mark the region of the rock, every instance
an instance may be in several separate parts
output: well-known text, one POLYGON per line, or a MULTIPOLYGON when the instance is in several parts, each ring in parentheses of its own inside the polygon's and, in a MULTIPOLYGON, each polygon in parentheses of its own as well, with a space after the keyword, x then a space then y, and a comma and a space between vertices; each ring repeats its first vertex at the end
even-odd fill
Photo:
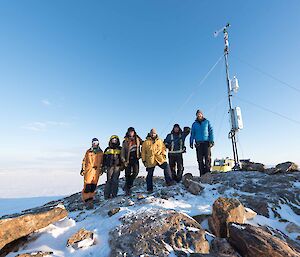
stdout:
POLYGON ((205 189, 199 184, 200 183, 194 181, 190 181, 190 184, 188 188, 187 187, 187 191, 191 193, 191 194, 198 195, 205 189))
POLYGON ((194 219, 200 224, 205 220, 209 219, 211 216, 210 214, 202 214, 193 216, 191 217, 194 219))
POLYGON ((247 220, 251 220, 257 216, 257 213, 251 209, 249 208, 245 208, 245 219, 247 220))
POLYGON ((0 249, 2 249, 5 245, 30 234, 33 232, 45 227, 66 217, 67 217, 68 213, 63 206, 58 206, 54 208, 44 212, 40 212, 23 215, 17 217, 4 219, 0 219, 0 249))
POLYGON ((210 253, 216 254, 216 256, 223 257, 239 257, 238 253, 237 253, 225 238, 215 238, 211 243, 211 249, 210 253))
POLYGON ((125 252, 127 256, 138 256, 142 255, 147 256, 157 256, 162 257, 169 256, 171 251, 178 251, 182 252, 183 250, 192 249, 196 252, 201 253, 209 253, 209 244, 205 237, 205 232, 199 223, 187 215, 171 210, 150 209, 146 210, 143 209, 131 214, 126 215, 120 219, 123 223, 112 231, 110 233, 111 257, 122 257, 125 252))
POLYGON ((116 208, 114 208, 109 211, 108 210, 108 214, 110 217, 114 215, 120 211, 120 208, 118 207, 116 208))
POLYGON ((298 233, 299 235, 300 231, 300 227, 294 223, 293 222, 289 222, 286 227, 287 232, 292 233, 298 233))
POLYGON ((78 248, 86 247, 90 246, 94 244, 94 236, 93 232, 86 230, 83 228, 82 228, 68 239, 67 243, 67 247, 71 246, 75 249, 80 249, 78 248))
POLYGON ((281 163, 277 165, 276 164, 275 170, 276 168, 276 173, 280 173, 289 172, 298 171, 298 165, 292 162, 284 162, 286 163, 281 163))
POLYGON ((227 198, 219 197, 214 203, 213 205, 212 216, 209 220, 209 227, 212 232, 218 237, 226 238, 228 235, 228 225, 230 222, 241 223, 241 224, 245 222, 245 209, 244 207, 238 199, 232 198, 227 198))
POLYGON ((187 173, 183 176, 182 181, 183 185, 184 185, 188 192, 192 193, 192 194, 196 195, 200 194, 203 190, 204 188, 197 182, 193 180, 193 175, 191 173, 187 173))
POLYGON ((265 165, 261 163, 258 163, 252 162, 249 160, 242 160, 241 163, 241 169, 244 171, 258 171, 263 172, 265 169, 265 165))
POLYGON ((37 251, 39 252, 34 252, 30 253, 20 254, 16 255, 16 257, 41 257, 53 255, 53 252, 47 252, 37 251))
POLYGON ((278 238, 258 227, 247 224, 242 225, 233 223, 229 225, 229 242, 242 256, 253 257, 261 256, 268 257, 299 257, 300 253, 291 247, 284 241, 278 238))
POLYGON ((190 183, 193 179, 193 175, 191 173, 187 173, 183 175, 182 180, 183 185, 187 188, 189 187, 190 183))

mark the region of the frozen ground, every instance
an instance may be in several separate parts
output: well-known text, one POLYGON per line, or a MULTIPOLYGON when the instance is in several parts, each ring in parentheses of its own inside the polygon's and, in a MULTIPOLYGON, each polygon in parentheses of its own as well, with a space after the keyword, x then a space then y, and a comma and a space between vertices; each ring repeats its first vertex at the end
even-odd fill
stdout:
MULTIPOLYGON (((79 174, 79 170, 34 170, 36 169, 28 170, 0 170, 0 216, 13 213, 19 212, 22 210, 39 206, 53 200, 55 200, 75 193, 81 191, 83 183, 83 179, 79 174)), ((199 174, 197 167, 187 167, 186 169, 190 172, 195 175, 199 174)), ((156 168, 155 175, 159 176, 163 176, 163 172, 160 168, 156 168)), ((106 180, 106 176, 102 175, 99 180, 99 184, 104 184, 106 180)), ((142 167, 139 176, 146 176, 146 171, 142 167)), ((121 177, 124 177, 124 172, 122 172, 121 177)))
MULTIPOLYGON (((212 209, 213 202, 220 196, 234 197, 235 196, 249 193, 231 189, 220 194, 217 189, 222 186, 222 182, 212 185, 206 184, 202 184, 205 188, 203 193, 198 196, 193 195, 187 192, 182 184, 178 184, 166 190, 177 193, 172 196, 165 199, 155 195, 155 192, 162 192, 165 188, 162 182, 155 184, 155 191, 153 195, 147 195, 144 201, 138 201, 136 197, 137 193, 145 191, 145 185, 142 183, 134 188, 134 194, 130 199, 136 203, 132 206, 127 206, 123 204, 127 198, 123 196, 123 189, 119 191, 119 197, 114 200, 107 201, 103 200, 103 193, 99 192, 101 200, 101 204, 96 207, 96 209, 88 211, 84 210, 70 212, 68 218, 51 225, 35 234, 38 238, 30 243, 17 253, 21 253, 36 251, 50 251, 54 252, 54 256, 109 256, 110 251, 109 244, 109 232, 114 228, 120 224, 119 218, 123 215, 138 211, 147 211, 152 208, 167 209, 173 209, 187 214, 191 216, 202 214, 210 214, 212 209), (75 250, 70 247, 66 247, 66 243, 69 237, 83 227, 94 232, 96 237, 96 244, 91 247, 75 250), (110 218, 107 214, 107 211, 116 205, 121 207, 120 212, 110 218)), ((8 193, 7 188, 3 187, 4 182, 1 178, 0 191, 2 189, 6 198, 0 199, 1 209, 1 213, 13 213, 22 209, 40 205, 44 202, 77 192, 81 190, 82 182, 82 178, 77 173, 69 172, 65 173, 54 172, 41 175, 38 187, 44 195, 36 198, 38 190, 31 191, 35 183, 31 176, 35 177, 36 173, 19 178, 15 182, 16 186, 20 185, 20 188, 12 188, 10 196, 8 193), (26 181, 26 187, 22 184, 26 181), (25 196, 22 198, 18 198, 18 196, 25 196)), ((283 232, 294 239, 299 235, 295 233, 288 233, 286 230, 286 223, 279 222, 279 219, 273 215, 268 218, 258 214, 254 219, 248 222, 255 225, 266 225, 283 232)), ((300 216, 296 214, 288 205, 282 204, 279 211, 282 218, 293 222, 300 227, 300 216)), ((197 167, 187 167, 185 172, 190 172, 198 175, 197 167)), ((162 176, 162 171, 157 167, 155 175, 162 176)), ((299 187, 299 181, 295 181, 293 187, 299 187)), ((202 224, 203 228, 207 228, 207 221, 202 224)), ((13 174, 7 174, 9 179, 13 179, 13 174)), ((207 233, 207 239, 211 241, 211 236, 207 233)), ((7 256, 14 257, 16 253, 12 253, 7 256)), ((145 175, 145 171, 142 171, 140 175, 145 175)), ((104 177, 102 177, 99 183, 103 182, 104 177)))

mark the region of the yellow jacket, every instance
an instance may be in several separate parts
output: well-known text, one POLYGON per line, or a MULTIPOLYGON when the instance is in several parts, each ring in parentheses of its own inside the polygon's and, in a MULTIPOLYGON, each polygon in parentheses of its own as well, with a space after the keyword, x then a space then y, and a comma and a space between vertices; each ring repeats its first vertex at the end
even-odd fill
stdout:
POLYGON ((160 165, 166 162, 166 147, 162 140, 161 139, 157 137, 157 138, 153 140, 150 136, 148 136, 142 145, 142 160, 147 169, 148 168, 155 167, 156 165, 160 165))

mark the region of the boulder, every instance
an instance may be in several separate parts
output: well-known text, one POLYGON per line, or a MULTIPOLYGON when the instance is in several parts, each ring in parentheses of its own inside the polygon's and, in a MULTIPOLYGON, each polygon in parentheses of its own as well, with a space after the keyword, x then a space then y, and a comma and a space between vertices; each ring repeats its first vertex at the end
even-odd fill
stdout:
POLYGON ((58 206, 47 211, 32 213, 30 214, 22 215, 12 218, 0 219, 0 250, 6 245, 18 239, 28 235, 35 231, 45 227, 66 217, 67 217, 68 213, 63 206, 58 206))
POLYGON ((75 249, 77 249, 90 246, 94 244, 94 236, 93 232, 86 230, 83 228, 82 228, 68 239, 67 243, 67 247, 71 246, 75 249))
POLYGON ((185 187, 188 188, 190 184, 193 179, 193 175, 190 173, 186 173, 182 178, 182 182, 185 187))
POLYGON ((244 171, 258 171, 263 172, 265 169, 265 165, 261 163, 258 163, 252 162, 249 160, 245 160, 241 161, 241 169, 244 171))
POLYGON ((261 256, 268 257, 300 257, 300 252, 291 247, 288 243, 276 237, 262 229, 248 224, 244 224, 242 225, 234 223, 229 224, 229 242, 242 256, 253 257, 261 256))
POLYGON ((241 223, 241 224, 245 222, 246 217, 245 216, 245 209, 244 207, 238 199, 232 198, 227 198, 219 197, 214 203, 213 205, 212 216, 208 221, 210 230, 218 237, 226 238, 228 235, 228 225, 230 222, 241 223))
POLYGON ((209 244, 205 237, 205 230, 203 230, 200 224, 186 214, 180 213, 173 210, 147 209, 149 210, 142 209, 136 212, 126 215, 120 219, 122 224, 112 231, 110 233, 110 240, 111 252, 110 257, 123 257, 125 252, 127 256, 138 256, 142 255, 149 256, 157 256, 162 257, 169 256, 170 252, 174 251, 174 252, 192 249, 198 253, 209 253, 209 244))
POLYGON ((44 257, 48 256, 53 255, 53 252, 45 252, 40 251, 36 252, 21 254, 19 254, 15 257, 44 257))
POLYGON ((283 163, 277 164, 275 167, 276 173, 280 173, 289 172, 298 171, 298 165, 292 162, 285 162, 283 163))
POLYGON ((205 189, 199 184, 200 183, 194 181, 190 181, 190 184, 188 188, 187 187, 187 191, 191 193, 191 194, 198 195, 205 189))
POLYGON ((190 192, 192 194, 197 195, 201 193, 204 189, 199 183, 193 180, 193 175, 190 173, 186 173, 183 177, 182 182, 185 187, 189 193, 190 192))

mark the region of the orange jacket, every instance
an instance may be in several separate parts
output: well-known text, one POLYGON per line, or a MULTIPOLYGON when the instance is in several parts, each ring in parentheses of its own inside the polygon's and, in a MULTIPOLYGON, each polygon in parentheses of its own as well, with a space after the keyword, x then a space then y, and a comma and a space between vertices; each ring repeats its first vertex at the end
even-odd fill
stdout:
POLYGON ((84 180, 85 184, 97 184, 99 177, 102 173, 103 152, 100 148, 96 150, 96 154, 92 148, 91 148, 86 151, 86 153, 82 162, 82 168, 84 172, 84 180))

